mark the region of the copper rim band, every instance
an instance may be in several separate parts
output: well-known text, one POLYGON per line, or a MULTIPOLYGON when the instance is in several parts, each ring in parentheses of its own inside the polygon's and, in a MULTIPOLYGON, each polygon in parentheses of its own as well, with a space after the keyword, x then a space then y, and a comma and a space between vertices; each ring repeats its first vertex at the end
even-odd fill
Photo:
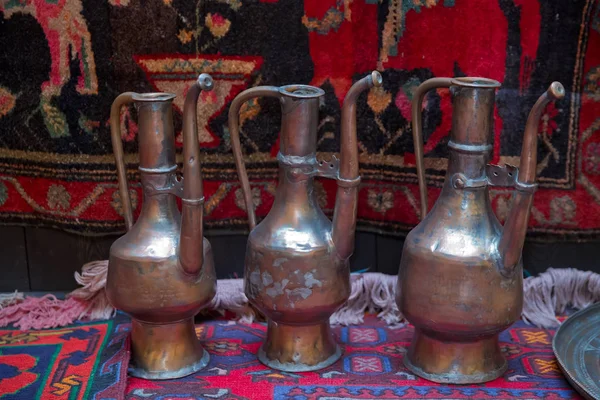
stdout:
POLYGON ((515 181, 514 186, 515 190, 528 193, 534 193, 537 189, 538 186, 537 183, 527 183, 519 182, 518 177, 515 181))
POLYGON ((186 204, 193 205, 204 204, 205 200, 205 199, 204 195, 203 197, 196 199, 189 199, 181 198, 181 201, 186 204))
POLYGON ((453 142, 451 139, 448 143, 448 147, 455 150, 462 152, 471 153, 483 153, 491 151, 493 149, 493 145, 489 144, 485 145, 480 145, 464 144, 453 142))
POLYGON ((350 188, 355 187, 359 185, 361 181, 361 177, 360 176, 353 179, 344 179, 339 177, 337 178, 337 182, 338 186, 343 187, 350 188))
POLYGON ((138 167, 139 171, 144 173, 155 174, 160 174, 169 173, 177 170, 177 165, 171 165, 173 166, 158 168, 150 168, 138 167))

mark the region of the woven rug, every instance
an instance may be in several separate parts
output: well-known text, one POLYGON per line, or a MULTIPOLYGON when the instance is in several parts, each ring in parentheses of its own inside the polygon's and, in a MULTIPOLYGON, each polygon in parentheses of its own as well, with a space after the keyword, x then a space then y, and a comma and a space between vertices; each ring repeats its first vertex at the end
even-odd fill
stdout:
POLYGON ((504 376, 486 384, 462 386, 435 384, 412 375, 402 364, 402 359, 412 336, 412 327, 391 329, 374 316, 366 316, 364 324, 334 328, 334 334, 344 347, 344 354, 338 362, 323 370, 309 373, 291 373, 272 370, 258 362, 256 354, 267 330, 264 324, 241 324, 230 321, 211 321, 197 326, 197 334, 212 357, 210 363, 202 372, 178 380, 155 382, 129 377, 126 393, 126 399, 167 399, 174 398, 197 399, 335 399, 448 399, 487 399, 491 398, 566 399, 579 398, 559 371, 551 347, 553 331, 534 328, 520 321, 501 335, 502 349, 509 361, 509 368, 504 376))
POLYGON ((127 364, 129 360, 129 343, 128 339, 129 319, 120 313, 115 319, 83 324, 76 324, 62 329, 22 331, 11 329, 0 329, 0 398, 4 400, 15 400, 54 399, 58 400, 115 399, 122 399, 127 381, 127 364))
POLYGON ((0 333, 0 398, 5 399, 208 399, 389 399, 487 399, 491 398, 568 399, 579 398, 559 370, 551 348, 553 331, 535 328, 520 321, 501 335, 502 349, 509 362, 508 370, 504 376, 486 384, 462 386, 435 384, 412 375, 402 364, 402 359, 412 336, 412 327, 391 328, 374 316, 366 315, 364 324, 334 327, 334 334, 345 350, 342 358, 331 366, 318 372, 304 373, 290 373, 271 370, 257 361, 256 354, 265 335, 266 327, 263 323, 243 324, 228 320, 210 320, 197 326, 197 335, 211 356, 210 364, 202 371, 182 379, 163 381, 149 381, 125 376, 129 357, 129 319, 119 312, 114 320, 74 325, 63 329, 21 332, 3 329, 0 333))
MULTIPOLYGON (((553 79, 563 82, 569 94, 546 110, 541 124, 538 169, 540 186, 531 215, 530 234, 542 238, 597 238, 600 228, 600 135, 596 135, 600 127, 600 13, 598 0, 500 0, 318 0, 294 1, 272 0, 193 1, 163 0, 8 0, 0 4, 0 223, 54 227, 89 235, 124 231, 107 120, 111 102, 121 91, 167 91, 175 93, 175 123, 180 147, 181 111, 186 90, 201 71, 215 76, 215 90, 202 97, 199 120, 206 202, 205 211, 207 228, 246 229, 246 216, 231 154, 226 120, 229 104, 238 93, 251 86, 306 83, 322 87, 326 93, 320 111, 318 150, 326 158, 339 149, 340 104, 352 83, 376 68, 382 72, 385 84, 360 98, 358 108, 362 182, 358 212, 358 229, 402 235, 418 221, 418 200, 410 120, 410 101, 416 85, 432 76, 484 76, 502 81, 495 121, 494 162, 514 162, 519 155, 527 112, 553 79)), ((244 146, 259 217, 266 214, 273 200, 280 114, 278 104, 272 100, 250 101, 241 113, 244 146)), ((444 174, 452 109, 447 92, 431 93, 425 103, 425 151, 431 202, 436 199, 444 174)), ((139 210, 141 195, 137 172, 136 115, 131 109, 121 115, 134 206, 139 210)), ((334 205, 335 182, 323 180, 316 187, 320 204, 330 214, 334 205)), ((492 190, 492 203, 501 220, 507 213, 509 191, 492 190)))
POLYGON ((320 371, 308 373, 291 373, 272 370, 258 362, 256 354, 267 330, 264 324, 239 324, 229 321, 214 321, 197 326, 197 334, 212 357, 205 371, 178 380, 154 382, 129 377, 125 398, 134 400, 179 398, 190 399, 307 399, 387 399, 513 399, 517 398, 538 399, 570 399, 579 398, 560 372, 551 348, 553 331, 534 328, 520 321, 501 335, 502 349, 509 362, 508 370, 504 376, 486 384, 461 386, 436 384, 414 376, 403 366, 402 359, 412 336, 412 327, 391 329, 375 317, 367 316, 364 324, 335 328, 334 332, 339 342, 343 343, 344 353, 341 359, 331 366, 320 371))

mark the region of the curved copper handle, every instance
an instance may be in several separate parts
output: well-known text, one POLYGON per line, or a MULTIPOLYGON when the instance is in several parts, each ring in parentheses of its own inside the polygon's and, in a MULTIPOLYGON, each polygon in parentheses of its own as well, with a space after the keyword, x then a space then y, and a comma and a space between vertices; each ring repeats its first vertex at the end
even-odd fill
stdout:
POLYGON ((234 157, 239 178, 241 183, 249 221, 250 231, 256 226, 256 218, 252 198, 252 194, 243 158, 239 135, 239 112, 242 105, 247 101, 253 98, 260 97, 281 97, 278 87, 270 86, 258 86, 244 91, 237 96, 232 102, 229 110, 228 119, 229 130, 234 157))
POLYGON ((422 102, 427 92, 433 89, 444 88, 449 88, 452 84, 452 78, 433 78, 425 81, 417 88, 414 94, 411 106, 412 110, 412 125, 413 141, 420 195, 421 205, 421 220, 423 220, 427 213, 428 199, 424 164, 422 126, 422 112, 421 108, 422 102))
POLYGON ((133 96, 137 94, 133 92, 126 92, 119 95, 112 103, 110 117, 111 138, 113 151, 115 158, 119 184, 119 191, 127 230, 129 231, 133 225, 133 212, 131 200, 129 193, 124 158, 120 125, 120 111, 122 106, 129 104, 133 102, 133 96))

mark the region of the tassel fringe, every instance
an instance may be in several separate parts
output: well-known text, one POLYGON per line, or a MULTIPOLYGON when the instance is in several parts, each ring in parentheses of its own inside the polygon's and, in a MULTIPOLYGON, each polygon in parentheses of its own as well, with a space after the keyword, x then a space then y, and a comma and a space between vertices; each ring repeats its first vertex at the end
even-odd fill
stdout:
POLYGON ((0 326, 5 326, 11 323, 16 327, 22 330, 55 328, 71 324, 85 315, 85 309, 89 306, 84 302, 71 297, 64 300, 60 300, 50 293, 41 297, 28 296, 16 304, 3 308, 0 312, 0 326))
MULTIPOLYGON (((69 294, 65 300, 61 300, 50 294, 40 297, 25 296, 21 293, 0 294, 0 327, 12 324, 22 330, 54 328, 71 324, 79 320, 89 320, 106 319, 115 315, 116 311, 110 304, 106 296, 105 290, 108 261, 94 261, 83 266, 81 274, 75 272, 75 280, 82 286, 69 294)), ((569 309, 581 309, 600 300, 600 274, 574 269, 550 269, 538 276, 524 279, 524 305, 522 315, 523 319, 530 324, 545 328, 554 328, 561 324, 555 315, 564 313, 569 309)), ((406 323, 396 304, 395 297, 397 277, 378 273, 362 273, 351 275, 351 294, 348 301, 330 317, 331 324, 349 325, 362 323, 365 313, 375 314, 392 327, 399 327, 406 323)), ((226 279, 217 281, 217 293, 207 308, 222 312, 229 311, 235 313, 241 323, 249 323, 262 317, 249 303, 244 293, 242 279, 226 279)))
POLYGON ((230 311, 235 314, 240 322, 245 323, 251 323, 258 317, 256 312, 249 302, 243 291, 243 279, 224 279, 217 281, 217 292, 207 308, 211 310, 223 311, 230 311))
POLYGON ((556 318, 557 314, 563 314, 569 309, 580 310, 600 300, 600 274, 588 271, 583 271, 575 269, 555 269, 551 268, 538 276, 525 279, 524 284, 524 304, 522 316, 525 321, 536 326, 546 328, 554 328, 560 325, 560 321, 556 318))
POLYGON ((9 306, 16 304, 24 299, 24 297, 23 293, 18 293, 20 292, 16 291, 13 293, 0 293, 0 310, 1 310, 9 306))
POLYGON ((109 319, 115 315, 116 311, 109 302, 104 289, 106 285, 108 266, 108 261, 93 261, 82 266, 82 273, 75 272, 75 279, 81 287, 70 293, 67 297, 77 299, 88 304, 80 319, 94 320, 101 319, 109 319))

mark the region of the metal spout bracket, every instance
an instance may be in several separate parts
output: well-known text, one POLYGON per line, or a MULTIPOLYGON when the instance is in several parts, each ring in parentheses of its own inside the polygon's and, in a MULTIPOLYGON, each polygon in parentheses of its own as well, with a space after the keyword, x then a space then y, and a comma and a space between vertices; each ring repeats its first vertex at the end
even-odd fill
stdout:
POLYGON ((457 173, 451 176, 451 183, 454 189, 475 189, 484 187, 488 185, 488 180, 485 176, 475 179, 471 179, 467 178, 463 173, 457 173))
POLYGON ((489 185, 503 187, 512 187, 516 184, 518 173, 518 168, 511 165, 503 165, 503 166, 488 164, 486 167, 486 174, 478 178, 474 179, 467 178, 463 173, 455 173, 451 178, 452 186, 456 189, 475 189, 484 187, 489 185))
POLYGON ((470 179, 461 173, 452 174, 451 181, 453 188, 458 189, 466 189, 464 190, 481 188, 486 186, 513 187, 518 191, 534 193, 537 188, 537 184, 532 184, 520 182, 518 179, 518 168, 509 164, 503 165, 502 166, 498 165, 488 164, 486 167, 486 173, 484 176, 474 179, 470 179))
POLYGON ((337 180, 339 176, 339 160, 334 154, 330 161, 322 160, 318 160, 316 168, 316 175, 318 176, 337 180))
POLYGON ((513 187, 517 190, 523 192, 534 193, 537 189, 537 183, 526 183, 519 181, 518 177, 519 173, 518 167, 507 164, 502 166, 489 164, 486 167, 487 179, 490 185, 504 187, 513 187))
POLYGON ((340 164, 340 160, 334 154, 330 160, 316 160, 314 155, 303 157, 284 155, 278 152, 277 159, 279 162, 287 167, 287 177, 296 181, 309 179, 311 177, 316 176, 336 180, 339 186, 346 187, 354 187, 359 185, 361 180, 360 176, 353 179, 343 179, 339 176, 340 164))
POLYGON ((498 165, 488 164, 486 167, 486 174, 490 185, 495 186, 506 187, 510 187, 515 186, 515 182, 517 181, 518 171, 518 167, 513 166, 509 164, 503 165, 502 166, 498 165))
POLYGON ((331 160, 328 161, 324 160, 318 160, 316 168, 316 176, 337 180, 338 186, 347 187, 354 187, 359 185, 361 181, 360 175, 354 179, 342 179, 339 175, 340 161, 334 154, 331 160))

